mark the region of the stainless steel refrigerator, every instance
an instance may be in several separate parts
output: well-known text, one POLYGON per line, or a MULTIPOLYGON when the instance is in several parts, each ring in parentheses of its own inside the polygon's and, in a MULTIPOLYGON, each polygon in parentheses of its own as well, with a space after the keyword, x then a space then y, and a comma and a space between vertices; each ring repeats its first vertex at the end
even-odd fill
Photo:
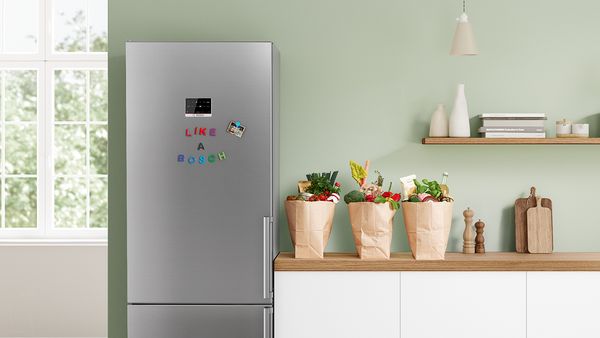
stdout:
POLYGON ((278 53, 271 42, 128 42, 126 48, 127 245, 128 337, 133 338, 196 338, 271 337, 273 310, 272 266, 277 247, 275 243, 278 203, 278 53))

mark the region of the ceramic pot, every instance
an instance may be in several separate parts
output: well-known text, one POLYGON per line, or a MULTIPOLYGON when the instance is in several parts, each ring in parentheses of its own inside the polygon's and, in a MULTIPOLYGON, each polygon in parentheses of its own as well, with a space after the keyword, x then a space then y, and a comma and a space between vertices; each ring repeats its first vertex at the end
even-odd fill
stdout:
POLYGON ((459 84, 458 87, 453 109, 449 119, 449 137, 470 137, 470 128, 468 108, 467 102, 465 94, 465 89, 464 84, 459 84))
POLYGON ((437 108, 432 115, 430 124, 429 137, 448 137, 449 130, 448 123, 448 118, 444 108, 444 104, 438 104, 437 108))

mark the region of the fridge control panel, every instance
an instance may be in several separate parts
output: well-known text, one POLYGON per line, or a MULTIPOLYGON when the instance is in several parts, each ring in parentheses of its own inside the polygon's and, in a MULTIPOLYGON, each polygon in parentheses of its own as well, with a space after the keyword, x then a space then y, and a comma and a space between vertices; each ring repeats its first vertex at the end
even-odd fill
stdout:
POLYGON ((185 107, 185 117, 212 117, 211 102, 211 98, 186 98, 185 101, 186 102, 185 107))

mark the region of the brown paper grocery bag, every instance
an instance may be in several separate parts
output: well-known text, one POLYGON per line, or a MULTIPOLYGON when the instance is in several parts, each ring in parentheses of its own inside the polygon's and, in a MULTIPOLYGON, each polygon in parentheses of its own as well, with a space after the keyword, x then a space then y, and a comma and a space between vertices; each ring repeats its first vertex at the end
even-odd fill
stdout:
POLYGON ((325 202, 317 201, 313 202, 299 201, 285 201, 285 207, 291 239, 295 249, 295 258, 323 258, 324 251, 328 242, 332 226, 335 208, 335 204, 331 202, 325 202))
POLYGON ((402 205, 404 221, 407 233, 408 240, 413 256, 418 260, 444 260, 451 226, 453 202, 403 202, 402 205))
POLYGON ((390 257, 393 223, 393 218, 396 212, 388 203, 355 202, 348 205, 349 213, 353 236, 357 252, 361 259, 389 259, 390 257))

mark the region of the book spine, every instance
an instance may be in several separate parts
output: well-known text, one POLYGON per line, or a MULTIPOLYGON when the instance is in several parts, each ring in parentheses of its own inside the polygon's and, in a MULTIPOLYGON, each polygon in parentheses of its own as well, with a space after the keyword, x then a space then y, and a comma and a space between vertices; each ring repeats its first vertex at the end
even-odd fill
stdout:
POLYGON ((546 133, 498 133, 495 132, 491 133, 483 133, 483 137, 488 138, 544 138, 546 137, 546 133))
POLYGON ((509 121, 520 120, 547 120, 547 117, 480 117, 480 119, 485 120, 505 120, 509 121))
POLYGON ((507 128, 524 128, 529 127, 544 128, 545 124, 543 120, 482 120, 483 127, 507 128))
POLYGON ((493 132, 510 132, 515 133, 513 132, 532 133, 540 133, 545 132, 545 128, 541 127, 481 127, 479 130, 480 133, 493 132))
POLYGON ((543 113, 483 113, 485 114, 480 114, 479 117, 483 119, 488 118, 501 118, 505 119, 518 118, 524 119, 529 118, 541 118, 545 119, 547 114, 543 113))

